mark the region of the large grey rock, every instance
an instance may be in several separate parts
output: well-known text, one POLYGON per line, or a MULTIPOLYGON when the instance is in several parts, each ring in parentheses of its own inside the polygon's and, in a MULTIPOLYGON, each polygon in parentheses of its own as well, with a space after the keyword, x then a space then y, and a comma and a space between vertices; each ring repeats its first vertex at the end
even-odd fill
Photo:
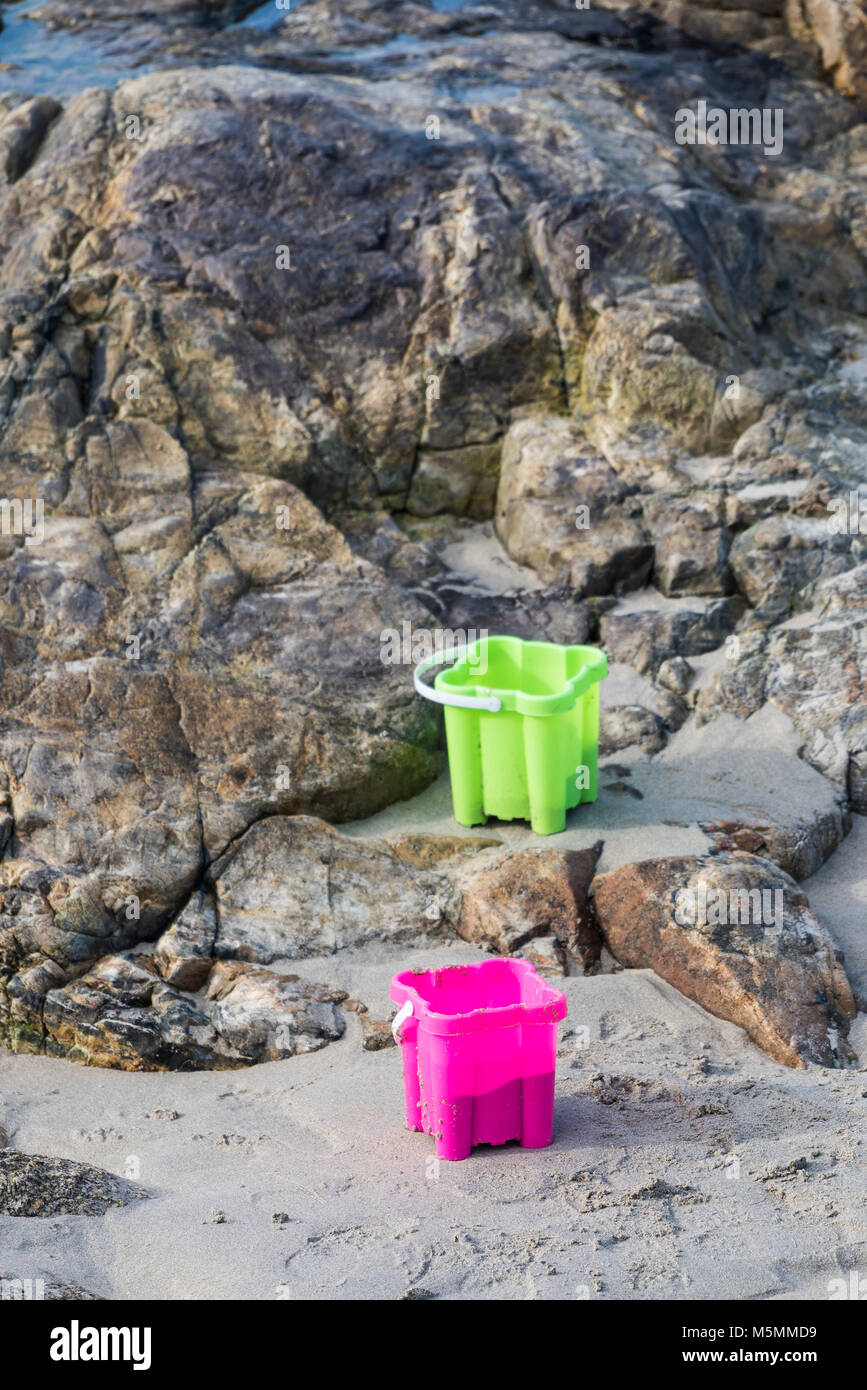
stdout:
POLYGON ((502 954, 517 952, 539 937, 557 944, 543 959, 569 959, 584 973, 598 970, 600 943, 587 895, 601 846, 582 851, 531 850, 512 854, 488 838, 410 835, 374 840, 346 837, 316 818, 273 816, 254 825, 212 867, 206 888, 195 893, 157 943, 153 954, 107 954, 85 972, 68 973, 45 957, 12 975, 0 996, 0 1030, 18 1051, 43 1051, 85 1063, 130 1069, 231 1068, 317 1049, 342 1036, 345 1025, 340 1007, 347 993, 261 966, 307 956, 321 957, 374 942, 396 945, 457 936, 502 954))
MULTIPOLYGON (((175 559, 158 606, 146 622, 147 578, 134 575, 126 613, 105 616, 102 594, 116 595, 120 576, 81 581, 98 601, 91 634, 57 602, 65 587, 75 588, 76 566, 97 564, 83 540, 56 553, 48 534, 38 569, 20 547, 4 568, 9 620, 15 625, 32 579, 43 622, 32 691, 25 693, 26 667, 5 670, 7 693, 20 692, 0 731, 0 753, 8 770, 8 811, 16 826, 17 860, 3 867, 18 922, 13 939, 33 949, 49 945, 58 960, 86 956, 87 942, 122 948, 164 926, 196 885, 204 863, 258 818, 273 812, 315 809, 339 819, 370 810, 423 786, 438 765, 436 721, 428 707, 412 697, 405 668, 380 662, 381 634, 398 612, 427 621, 426 611, 402 602, 378 570, 358 559, 306 498, 284 483, 235 480, 229 517, 214 524, 200 543, 188 532, 189 553, 175 559), (285 529, 275 523, 286 509, 285 529)), ((0 934, 13 928, 9 916, 0 919, 0 934)))
POLYGON ((324 822, 313 818, 275 816, 257 823, 216 862, 213 871, 218 927, 211 953, 218 958, 265 962, 281 959, 323 955, 383 938, 396 944, 441 929, 447 906, 447 881, 436 869, 422 869, 396 856, 386 842, 359 841, 340 835, 324 822))

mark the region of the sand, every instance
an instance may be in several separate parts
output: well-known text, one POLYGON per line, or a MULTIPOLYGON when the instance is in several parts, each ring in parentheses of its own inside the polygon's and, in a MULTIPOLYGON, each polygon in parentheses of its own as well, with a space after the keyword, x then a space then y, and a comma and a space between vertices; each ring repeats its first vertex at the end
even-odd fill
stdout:
MULTIPOLYGON (((647 971, 565 980, 570 1012, 561 1032, 554 1145, 548 1150, 480 1149, 464 1163, 435 1162, 430 1138, 404 1129, 398 1051, 363 1052, 358 1018, 350 1017, 346 1037, 318 1053, 232 1073, 130 1074, 91 1069, 40 1057, 0 1054, 2 1110, 16 1148, 61 1155, 134 1174, 151 1197, 96 1217, 0 1218, 0 1268, 17 1276, 76 1283, 108 1298, 210 1299, 351 1298, 826 1298, 829 1279, 867 1265, 864 1122, 867 1071, 787 1070, 759 1054, 739 1029, 711 1018, 647 971)), ((344 954, 328 964, 329 977, 353 990, 379 1017, 386 1013, 389 977, 400 966, 476 960, 480 953, 462 945, 420 952, 344 954)), ((322 974, 320 961, 305 963, 304 974, 322 974)))

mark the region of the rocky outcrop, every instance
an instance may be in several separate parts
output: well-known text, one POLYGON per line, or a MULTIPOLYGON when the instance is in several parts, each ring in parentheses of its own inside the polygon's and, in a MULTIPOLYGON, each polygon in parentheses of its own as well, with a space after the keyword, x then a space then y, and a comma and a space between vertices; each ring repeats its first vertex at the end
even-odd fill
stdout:
MULTIPOLYGON (((82 1062, 131 1070, 231 1068, 318 1049, 344 1034, 346 992, 287 973, 286 961, 327 956, 375 942, 393 946, 458 937, 501 954, 527 954, 550 970, 597 971, 601 946, 588 892, 602 845, 586 851, 505 851, 485 837, 406 835, 377 840, 350 838, 316 818, 273 816, 252 826, 209 870, 204 887, 196 891, 149 954, 129 952, 103 955, 90 969, 31 953, 28 966, 10 975, 0 995, 0 1030, 7 1044, 20 1051, 40 1051, 82 1062)), ((388 1024, 368 1019, 365 1005, 350 1000, 346 1005, 361 1013, 368 1051, 389 1044, 388 1024)))
MULTIPOLYGON (((122 572, 123 546, 96 525, 75 541, 77 522, 51 526, 36 570, 25 547, 15 548, 2 569, 9 637, 23 659, 5 669, 8 714, 0 731, 9 830, 14 825, 16 856, 4 865, 5 908, 0 933, 24 951, 48 946, 60 964, 150 938, 170 920, 201 876, 203 865, 260 817, 312 808, 341 820, 423 787, 438 764, 436 721, 408 692, 405 669, 380 662, 380 633, 394 616, 380 573, 357 558, 303 496, 288 485, 235 478, 229 514, 197 544, 189 516, 188 554, 177 552, 150 596, 148 575, 122 572), (32 688, 27 692, 27 612, 42 630, 35 648, 32 688), (129 584, 122 611, 106 611, 129 584)), ((109 514, 113 506, 104 491, 99 505, 109 514)), ((124 451, 113 459, 123 476, 124 451)), ((145 430, 142 449, 154 442, 145 430)))
POLYGON ((89 971, 68 977, 48 960, 13 975, 0 999, 0 1023, 6 1043, 18 1051, 45 1052, 88 1064, 132 1070, 231 1068, 314 1050, 342 1036, 346 1024, 339 1006, 346 992, 236 962, 204 961, 204 979, 189 980, 184 990, 162 978, 154 958, 137 953, 102 957, 89 971))
POLYGON ((670 611, 649 609, 631 612, 613 612, 602 616, 600 624, 602 642, 611 660, 631 665, 639 674, 655 676, 665 662, 701 655, 719 648, 733 631, 745 608, 742 599, 715 599, 695 608, 675 608, 670 611))
POLYGON ((791 1067, 813 1062, 828 1066, 844 1064, 851 1056, 844 1037, 857 1010, 839 951, 809 908, 807 897, 789 876, 765 859, 741 853, 642 862, 598 876, 594 884, 594 905, 606 943, 622 965, 650 968, 710 1012, 743 1027, 753 1041, 778 1062, 791 1067))
POLYGON ((712 718, 722 707, 745 717, 769 701, 787 713, 804 737, 803 757, 846 792, 853 810, 866 814, 863 771, 867 749, 867 708, 863 694, 867 688, 867 566, 862 565, 818 585, 813 621, 809 625, 795 624, 766 632, 749 631, 738 643, 733 660, 698 699, 699 718, 712 718))
MULTIPOLYGON (((439 717, 412 694, 409 664, 381 660, 386 630, 485 627, 604 645, 657 685, 604 714, 603 752, 636 746, 655 759, 696 704, 698 721, 779 705, 804 735, 803 755, 863 810, 867 769, 863 708, 863 534, 828 526, 830 506, 865 483, 862 385, 865 127, 859 109, 820 78, 815 51, 843 91, 858 87, 859 27, 853 5, 655 6, 656 14, 531 3, 442 11, 400 0, 314 0, 264 29, 236 27, 252 5, 158 0, 131 32, 125 7, 107 0, 79 9, 45 1, 42 21, 107 45, 114 61, 156 69, 60 103, 51 93, 8 92, 0 102, 0 434, 4 503, 0 532, 0 1030, 10 1041, 113 1065, 233 1065, 320 1045, 341 1028, 338 992, 262 968, 379 938, 396 943, 459 930, 562 966, 578 939, 565 860, 546 860, 526 912, 514 906, 530 868, 494 867, 495 847, 474 847, 493 878, 462 927, 456 879, 469 865, 441 847, 427 863, 329 829, 421 792, 441 767, 439 717), (674 112, 699 101, 785 109, 784 150, 674 141, 674 112), (515 569, 485 588, 463 572, 493 522, 515 569), (673 666, 731 642, 725 670, 706 684, 673 666), (668 605, 651 613, 617 606, 650 579, 668 605)), ((842 816, 806 845, 785 841, 765 815, 715 829, 720 845, 752 833, 799 872, 829 845, 842 816)))
POLYGON ((203 994, 190 995, 164 984, 150 959, 135 957, 103 957, 91 972, 45 995, 41 1016, 42 1036, 36 1046, 51 1054, 68 1056, 71 1060, 129 1070, 232 1068, 315 1050, 340 1037, 346 1027, 339 1006, 346 993, 288 976, 255 969, 240 962, 219 963, 210 970, 203 994))
POLYGON ((396 841, 357 839, 339 834, 325 822, 311 817, 274 816, 255 824, 215 862, 208 874, 209 890, 193 899, 156 945, 156 959, 167 979, 186 973, 195 987, 198 968, 190 963, 218 959, 268 963, 275 960, 322 956, 380 939, 397 945, 445 930, 451 909, 452 890, 447 866, 492 842, 483 838, 399 837, 396 841))

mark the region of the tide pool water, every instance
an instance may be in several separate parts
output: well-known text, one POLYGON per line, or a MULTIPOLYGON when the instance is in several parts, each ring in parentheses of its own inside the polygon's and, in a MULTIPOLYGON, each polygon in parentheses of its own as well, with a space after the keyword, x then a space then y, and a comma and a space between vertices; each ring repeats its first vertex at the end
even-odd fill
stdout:
MULTIPOLYGON (((178 60, 167 57, 164 61, 132 65, 124 54, 116 54, 105 40, 88 31, 78 33, 63 29, 48 29, 36 17, 42 0, 23 0, 1 10, 3 25, 0 35, 0 93, 15 92, 30 94, 46 93, 63 100, 93 86, 110 87, 124 79, 174 65, 178 60)), ((424 46, 424 39, 410 34, 397 34, 385 43, 339 47, 334 50, 335 65, 364 63, 373 67, 380 61, 411 54, 424 46)), ((276 0, 267 0, 227 29, 270 31, 288 13, 288 6, 278 10, 276 0)), ((458 9, 465 0, 439 0, 435 7, 443 10, 458 9)), ((493 100, 494 87, 489 92, 482 86, 472 94, 476 100, 493 100)), ((459 43, 465 36, 453 35, 450 41, 459 43)), ((305 0, 293 0, 292 12, 305 0)), ((236 61, 244 61, 243 51, 236 61)))
POLYGON ((103 46, 84 35, 61 29, 49 30, 30 14, 39 8, 40 0, 23 0, 19 4, 2 8, 3 29, 0 33, 0 65, 11 65, 0 69, 0 92, 18 91, 30 93, 47 93, 60 98, 71 96, 89 87, 113 85, 125 77, 143 73, 152 69, 144 65, 134 69, 113 59, 103 46))

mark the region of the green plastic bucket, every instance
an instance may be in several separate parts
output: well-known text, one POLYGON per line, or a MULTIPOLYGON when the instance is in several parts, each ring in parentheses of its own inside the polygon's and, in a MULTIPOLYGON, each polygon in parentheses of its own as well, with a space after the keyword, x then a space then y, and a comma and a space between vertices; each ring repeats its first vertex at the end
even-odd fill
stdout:
POLYGON ((567 646, 506 636, 480 638, 465 648, 451 667, 438 674, 432 687, 421 680, 425 673, 444 660, 442 654, 427 658, 414 669, 415 689, 426 698, 443 705, 455 820, 468 827, 482 823, 489 817, 529 820, 534 832, 543 836, 564 830, 566 812, 581 803, 596 801, 599 727, 599 685, 607 673, 607 658, 601 649, 583 645, 567 646))

